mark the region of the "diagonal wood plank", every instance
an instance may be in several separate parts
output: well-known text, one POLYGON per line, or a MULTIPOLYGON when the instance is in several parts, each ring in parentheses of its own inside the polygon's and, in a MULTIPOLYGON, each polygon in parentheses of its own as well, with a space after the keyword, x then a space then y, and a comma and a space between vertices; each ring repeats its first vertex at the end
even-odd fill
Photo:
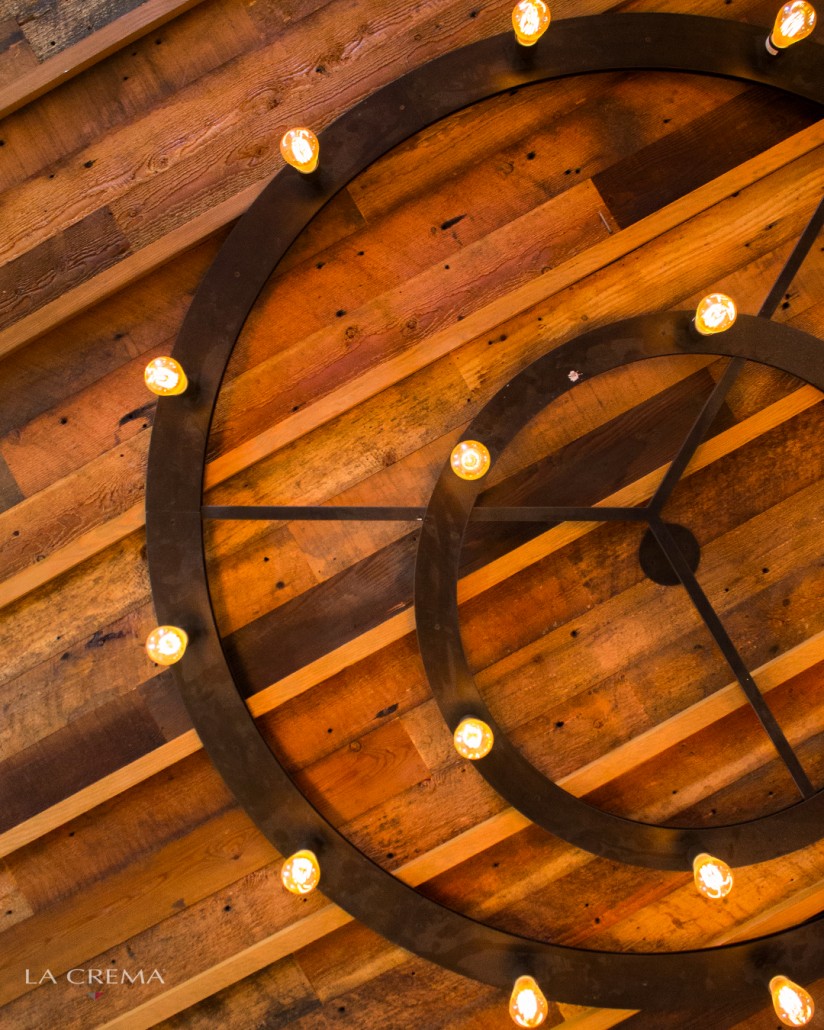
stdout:
MULTIPOLYGON (((286 419, 212 462, 207 468, 207 486, 212 487, 315 428, 328 422, 354 402, 365 400, 462 345, 469 345, 517 315, 525 322, 519 337, 526 333, 527 312, 543 299, 601 269, 608 278, 621 274, 616 262, 631 255, 650 241, 665 237, 685 217, 699 217, 729 194, 737 193, 739 169, 600 243, 529 284, 483 308, 454 327, 433 336, 380 368, 362 375, 356 385, 348 384, 286 419)), ((0 606, 6 605, 120 540, 143 524, 142 505, 136 504, 114 517, 77 536, 73 541, 4 581, 0 587, 0 606)), ((820 188, 821 164, 812 154, 801 158, 801 166, 794 165, 799 145, 807 155, 808 148, 824 140, 824 122, 769 152, 771 158, 764 164, 765 154, 750 164, 748 175, 760 175, 778 160, 778 167, 806 214, 807 192, 802 193, 802 184, 812 195, 820 188), (790 165, 783 164, 790 143, 790 165)), ((509 358, 510 350, 523 346, 513 338, 498 351, 502 375, 506 374, 506 360, 523 360, 523 354, 509 358)), ((758 187, 769 194, 769 204, 774 203, 770 179, 757 179, 758 187)), ((466 360, 462 371, 470 380, 476 377, 473 360, 466 360)), ((590 284, 594 299, 605 287, 595 279, 590 284)), ((555 330, 569 336, 570 329, 557 326, 555 330)), ((112 269, 117 274, 123 263, 112 269)))
POLYGON ((114 52, 199 4, 202 0, 145 0, 138 7, 65 50, 61 54, 30 69, 0 90, 0 119, 41 97, 58 86, 68 81, 114 52))
MULTIPOLYGON (((0 856, 6 855, 200 749, 200 742, 194 729, 0 835, 0 856)), ((375 651, 403 637, 414 629, 414 613, 407 611, 388 619, 385 623, 250 698, 249 709, 257 718, 375 651)), ((731 685, 610 753, 615 770, 631 769, 648 748, 663 750, 746 704, 735 684, 731 685)), ((559 526, 466 577, 459 585, 459 600, 463 603, 596 527, 596 522, 559 526)), ((687 473, 693 473, 782 420, 780 415, 816 404, 820 397, 811 387, 798 391, 804 398, 793 395, 749 419, 748 432, 742 432, 743 423, 707 442, 698 451, 687 473)), ((824 635, 820 634, 758 669, 756 675, 765 690, 772 689, 824 658, 824 635)), ((648 499, 663 474, 663 468, 607 499, 605 503, 636 504, 648 499)), ((569 789, 576 793, 590 792, 603 784, 603 765, 598 761, 568 776, 569 789)))

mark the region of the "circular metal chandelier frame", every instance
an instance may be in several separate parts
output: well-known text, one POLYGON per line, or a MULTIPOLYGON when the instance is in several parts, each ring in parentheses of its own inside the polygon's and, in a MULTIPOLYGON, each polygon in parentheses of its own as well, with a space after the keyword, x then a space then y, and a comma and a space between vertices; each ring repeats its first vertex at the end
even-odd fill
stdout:
MULTIPOLYGON (((146 527, 149 571, 159 620, 184 626, 191 640, 185 657, 172 670, 204 748, 241 805, 282 855, 310 847, 322 863, 324 893, 364 924, 401 947, 460 974, 509 990, 517 975, 532 974, 555 1000, 603 1007, 675 1010, 762 993, 775 969, 789 969, 804 983, 824 973, 824 940, 820 918, 775 935, 717 948, 655 954, 602 952, 545 943, 492 928, 430 900, 369 859, 330 824, 298 790, 261 735, 236 685, 222 648, 209 595, 202 523, 203 476, 212 414, 230 354, 257 297, 291 243, 329 199, 379 157, 426 126, 466 106, 506 90, 549 79, 592 72, 643 69, 694 72, 763 83, 824 104, 821 46, 809 42, 773 59, 765 52, 765 29, 710 18, 656 14, 613 14, 558 21, 536 47, 524 49, 508 34, 467 45, 399 78, 356 105, 321 133, 322 163, 310 177, 287 167, 277 174, 232 231, 197 291, 173 352, 191 379, 186 394, 159 402, 151 443, 146 492, 146 527)), ((621 362, 659 354, 699 352, 685 314, 633 319, 578 339, 609 367, 616 333, 621 335, 621 362)), ((714 353, 730 353, 774 364, 824 390, 824 363, 805 335, 783 328, 775 340, 787 339, 813 357, 808 363, 768 339, 751 349, 734 333, 714 353)))

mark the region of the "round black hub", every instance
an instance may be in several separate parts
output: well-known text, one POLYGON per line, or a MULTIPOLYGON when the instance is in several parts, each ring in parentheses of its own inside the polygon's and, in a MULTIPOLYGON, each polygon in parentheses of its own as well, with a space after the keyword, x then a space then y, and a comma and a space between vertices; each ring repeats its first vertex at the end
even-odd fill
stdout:
MULTIPOLYGON (((647 529, 642 538, 639 549, 639 563, 646 576, 657 584, 669 586, 678 585, 680 581, 676 573, 651 530, 647 529)), ((700 546, 691 531, 683 526, 671 523, 665 523, 669 531, 692 572, 697 570, 700 560, 700 546)))

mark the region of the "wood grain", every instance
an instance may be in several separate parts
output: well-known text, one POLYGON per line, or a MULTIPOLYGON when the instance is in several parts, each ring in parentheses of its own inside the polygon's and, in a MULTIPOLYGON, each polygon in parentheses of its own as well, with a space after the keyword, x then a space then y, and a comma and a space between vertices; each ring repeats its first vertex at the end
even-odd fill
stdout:
POLYGON ((111 17, 113 5, 99 1, 77 14, 74 26, 63 19, 59 25, 50 24, 50 19, 23 22, 27 41, 40 60, 40 65, 19 76, 0 92, 0 118, 8 115, 82 72, 115 51, 196 5, 201 0, 143 0, 128 11, 128 4, 121 4, 127 11, 99 29, 100 21, 111 17))
MULTIPOLYGON (((27 89, 34 71, 49 89, 6 118, 0 131, 0 182, 4 215, 0 347, 0 853, 3 1026, 209 1027, 496 1027, 506 1020, 506 996, 405 955, 317 895, 301 902, 278 889, 279 857, 241 813, 202 750, 170 673, 148 662, 142 642, 155 620, 143 555, 143 480, 155 401, 141 393, 142 362, 171 347, 200 278, 232 226, 279 164, 276 141, 285 124, 323 125, 407 68, 508 27, 509 9, 447 0, 256 0, 82 4, 60 0, 50 5, 15 4, 0 23, 0 97, 27 89), (24 968, 163 968, 165 982, 103 989, 25 983, 24 968), (65 83, 47 52, 61 48, 61 58, 95 61, 65 83), (129 18, 171 19, 129 42, 129 18)), ((535 357, 586 330, 640 311, 692 307, 713 288, 734 294, 742 311, 756 312, 823 191, 821 112, 762 88, 704 77, 642 72, 579 77, 502 94, 425 130, 352 181, 292 248, 246 324, 225 377, 209 447, 208 500, 260 503, 424 504, 455 440, 485 400, 535 357)), ((822 845, 738 872, 735 893, 716 908, 696 897, 687 872, 663 873, 597 860, 530 825, 457 756, 423 674, 409 601, 415 525, 221 523, 206 527, 213 605, 261 732, 312 802, 372 859, 443 904, 516 932, 596 948, 689 948, 775 930, 818 914, 824 871, 822 845)), ((683 592, 645 581, 636 558, 640 527, 592 524, 471 528, 459 590, 463 646, 496 720, 532 763, 589 803, 636 818, 703 824, 751 817, 795 801, 794 788, 683 592)), ((698 575, 816 785, 824 784, 820 528, 822 515, 820 394, 789 377, 748 365, 667 507, 667 517, 691 527, 703 548, 698 575)), ((483 503, 546 498, 643 505, 725 364, 711 358, 645 363, 580 385, 522 431, 489 475, 483 503)), ((552 1005, 547 1025, 771 1030, 766 1003, 652 1017, 552 1005)), ((775 320, 824 334, 824 239, 818 241, 784 296, 775 320)), ((687 11, 767 24, 775 13, 764 0, 634 0, 623 8, 687 11)), ((609 0, 557 0, 554 18, 604 11, 609 0)))

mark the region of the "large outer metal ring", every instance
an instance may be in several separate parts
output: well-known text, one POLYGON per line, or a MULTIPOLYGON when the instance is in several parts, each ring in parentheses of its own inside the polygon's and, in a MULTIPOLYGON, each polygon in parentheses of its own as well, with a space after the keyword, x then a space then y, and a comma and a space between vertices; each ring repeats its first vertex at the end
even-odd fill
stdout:
MULTIPOLYGON (((623 862, 663 869, 688 869, 695 854, 704 850, 738 866, 765 861, 816 842, 824 825, 824 791, 782 810, 747 822, 711 827, 672 827, 633 821, 593 807, 552 782, 519 752, 498 725, 481 696, 463 650, 458 619, 457 584, 463 537, 475 502, 485 482, 459 480, 447 462, 434 489, 419 538, 415 577, 415 614, 421 654, 433 693, 451 730, 468 714, 490 723, 496 740, 491 753, 474 763, 489 784, 515 808, 552 833, 592 853, 623 862)), ((690 314, 643 316, 594 330, 541 357, 500 390, 474 419, 463 437, 484 442, 495 460, 518 431, 541 410, 575 386, 570 370, 587 380, 606 371, 643 358, 708 352, 749 359, 786 371, 824 390, 824 345, 819 339, 758 317, 740 316, 732 329, 709 340, 692 330, 690 314)))
POLYGON ((200 510, 209 427, 220 384, 235 342, 256 298, 290 244, 326 201, 374 160, 421 129, 463 107, 510 88, 561 76, 622 69, 652 69, 704 73, 764 83, 824 104, 824 86, 820 74, 822 47, 811 42, 770 61, 764 47, 766 29, 714 19, 676 15, 634 14, 580 18, 557 22, 538 45, 525 51, 508 35, 487 39, 452 52, 391 83, 351 109, 320 135, 323 158, 319 171, 306 178, 289 167, 278 173, 231 233, 197 291, 173 352, 189 374, 190 388, 184 395, 159 401, 151 442, 146 497, 146 529, 149 569, 159 621, 183 625, 191 635, 186 657, 172 669, 203 746, 230 789, 266 837, 285 855, 308 845, 323 864, 323 891, 357 919, 396 944, 458 973, 506 989, 518 974, 532 974, 556 1000, 603 1007, 673 1009, 759 995, 775 969, 792 969, 794 978, 806 983, 824 971, 824 940, 818 920, 769 937, 720 948, 668 954, 631 954, 587 951, 530 940, 485 926, 427 899, 370 860, 332 827, 301 794, 262 738, 238 690, 221 646, 209 595, 200 510))

